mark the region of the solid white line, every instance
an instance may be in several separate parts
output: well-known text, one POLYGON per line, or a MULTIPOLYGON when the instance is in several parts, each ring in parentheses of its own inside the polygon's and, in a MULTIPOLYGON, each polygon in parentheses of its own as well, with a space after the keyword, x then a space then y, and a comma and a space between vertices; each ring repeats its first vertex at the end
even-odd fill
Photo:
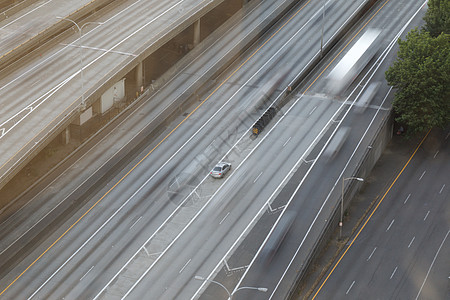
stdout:
POLYGON ((191 261, 191 260, 190 258, 187 262, 182 268, 179 272, 180 275, 182 272, 191 261))
POLYGON ((354 280, 348 289, 346 293, 347 295, 349 293, 355 282, 354 280))
POLYGON ((219 223, 219 225, 221 225, 225 219, 229 216, 230 212, 229 211, 219 223))
POLYGON ((93 265, 80 279, 79 281, 81 281, 94 267, 93 265))
POLYGON ((291 137, 289 137, 285 143, 284 143, 282 147, 285 147, 287 144, 291 139, 291 137))
MULTIPOLYGON (((153 18, 148 22, 143 25, 114 45, 108 50, 111 51, 120 45, 143 29, 149 25, 154 22, 179 4, 185 0, 180 0, 175 4, 170 7, 158 15, 153 18)), ((104 56, 108 54, 108 52, 105 52, 90 62, 85 64, 82 69, 77 71, 72 75, 68 79, 64 80, 65 83, 61 85, 58 89, 62 87, 71 79, 77 75, 81 72, 86 69, 99 60, 104 56)), ((39 66, 39 64, 12 81, 1 87, 0 90, 4 88, 19 78, 24 74, 39 66)), ((83 37, 97 28, 102 25, 99 25, 92 30, 85 34, 83 37)), ((65 48, 59 51, 51 56, 58 54, 60 52, 70 46, 66 46, 65 48)), ((127 7, 127 9, 136 4, 136 1, 135 3, 127 7)), ((104 22, 105 23, 112 19, 111 18, 104 22)), ((72 43, 74 43, 78 40, 76 40, 72 43)), ((22 118, 20 121, 24 120, 22 118)), ((120 14, 121 12, 117 13, 120 14)))
POLYGON ((39 9, 43 6, 50 2, 54 1, 52 0, 48 0, 47 2, 43 3, 37 7, 22 15, 16 19, 1 27, 0 28, 1 29, 3 29, 19 20, 24 17, 30 14, 39 9))
MULTIPOLYGON (((391 91, 392 91, 392 86, 385 96, 381 104, 378 108, 376 112, 371 121, 367 127, 351 156, 344 167, 343 170, 334 185, 334 186, 323 203, 315 217, 313 221, 310 225, 306 233, 289 264, 273 291, 269 299, 272 299, 281 282, 284 278, 288 270, 291 266, 295 258, 303 245, 304 241, 311 231, 313 226, 317 220, 319 215, 323 209, 329 198, 334 188, 339 184, 340 180, 354 155, 365 137, 378 114, 391 91)), ((387 57, 387 55, 396 43, 397 40, 401 33, 406 29, 406 24, 403 28, 391 42, 391 46, 386 48, 386 49, 377 61, 378 62, 381 58, 381 62, 387 57)), ((250 267, 248 267, 243 276, 242 276, 238 285, 241 283, 246 274, 250 267)), ((373 74, 377 71, 381 64, 380 63, 375 69, 374 73, 370 76, 369 81, 374 76, 373 74)), ((353 105, 348 108, 349 109, 341 119, 341 123, 346 116, 353 105)), ((330 140, 330 138, 324 147, 319 154, 320 156, 328 144, 330 140)), ((307 172, 308 175, 311 169, 315 164, 317 160, 317 158, 311 167, 307 172)), ((341 107, 336 111, 340 113, 340 108, 346 104, 343 101, 341 107)), ((360 81, 364 80, 367 75, 365 75, 360 81)), ((347 97, 351 97, 354 91, 347 97)), ((356 97, 353 103, 357 100, 358 97, 356 97)), ((334 116, 330 119, 334 121, 334 116)), ((420 10, 416 11, 416 15, 417 14, 420 10)), ((299 186, 303 183, 303 179, 302 181, 299 186)), ((338 128, 336 126, 335 132, 338 128)), ((413 19, 411 17, 410 21, 413 19)), ((373 69, 371 68, 369 72, 373 69)))
POLYGON ((450 232, 450 229, 445 236, 435 255, 431 264, 428 270, 423 282, 419 291, 415 299, 417 300, 419 296, 428 277, 432 267, 433 267, 435 261, 442 247, 450 232))
POLYGON ((393 219, 390 224, 386 230, 386 232, 389 231, 389 230, 394 222, 395 219, 393 219))
POLYGON ((404 203, 405 205, 406 203, 410 197, 411 195, 410 193, 405 200, 404 203))
POLYGON ((376 250, 378 248, 376 247, 375 246, 372 252, 369 257, 368 257, 366 261, 369 261, 376 250))
POLYGON ((425 221, 427 218, 430 212, 429 210, 423 220, 425 221))
POLYGON ((138 218, 132 225, 129 229, 132 229, 142 218, 142 216, 138 218))
POLYGON ((256 182, 263 173, 262 171, 256 178, 253 182, 253 183, 257 183, 256 182))
POLYGON ((398 267, 395 267, 394 271, 393 272, 390 277, 391 280, 394 275, 398 267))
POLYGON ((317 106, 315 106, 309 114, 310 115, 316 110, 317 106))
POLYGON ((77 48, 88 49, 92 50, 101 51, 109 53, 114 53, 129 56, 137 57, 137 55, 133 53, 126 52, 113 50, 108 49, 100 48, 95 47, 71 44, 62 44, 60 45, 67 46, 77 48))
POLYGON ((445 185, 444 183, 439 193, 440 194, 441 194, 445 186, 445 185))
POLYGON ((409 249, 415 239, 415 235, 410 242, 408 246, 409 249))
POLYGON ((420 181, 426 172, 425 170, 420 177, 419 180, 420 181))

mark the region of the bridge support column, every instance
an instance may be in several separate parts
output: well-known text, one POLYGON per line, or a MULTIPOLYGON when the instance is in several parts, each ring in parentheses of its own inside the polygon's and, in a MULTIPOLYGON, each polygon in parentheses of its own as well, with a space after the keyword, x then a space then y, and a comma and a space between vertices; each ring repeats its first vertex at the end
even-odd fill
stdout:
POLYGON ((136 70, 136 85, 137 89, 139 92, 140 93, 143 86, 143 75, 144 77, 143 68, 143 63, 142 61, 137 65, 136 70))
POLYGON ((62 143, 66 145, 70 143, 70 126, 66 127, 64 131, 62 133, 62 143))
POLYGON ((200 19, 196 20, 193 25, 194 27, 194 31, 193 46, 196 47, 200 42, 200 36, 201 30, 200 23, 200 19))

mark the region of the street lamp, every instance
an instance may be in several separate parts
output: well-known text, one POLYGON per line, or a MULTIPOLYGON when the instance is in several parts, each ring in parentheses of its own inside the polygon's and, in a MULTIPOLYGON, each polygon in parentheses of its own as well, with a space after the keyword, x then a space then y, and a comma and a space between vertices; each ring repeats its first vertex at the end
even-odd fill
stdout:
POLYGON ((364 180, 363 178, 355 177, 350 177, 346 178, 343 178, 342 182, 342 186, 341 203, 341 209, 340 220, 339 224, 340 230, 339 239, 343 238, 342 237, 343 218, 344 194, 344 182, 347 180, 357 180, 361 182, 365 181, 364 180))
POLYGON ((321 57, 323 57, 323 37, 324 31, 325 15, 325 8, 326 0, 323 0, 322 17, 321 35, 321 47, 320 54, 321 52, 321 57))
POLYGON ((82 33, 82 29, 87 25, 94 24, 101 25, 105 23, 101 22, 88 22, 84 23, 81 27, 74 21, 71 19, 64 17, 60 17, 58 16, 55 18, 68 21, 73 23, 77 28, 79 32, 79 40, 80 46, 79 44, 80 50, 80 66, 81 82, 81 86, 82 100, 81 105, 83 110, 85 106, 84 93, 84 89, 83 68, 83 48, 81 43, 82 33))
POLYGON ((223 284, 214 280, 204 278, 204 277, 197 275, 194 278, 197 280, 205 281, 209 281, 216 284, 220 286, 227 292, 228 296, 229 299, 231 300, 234 294, 240 290, 246 289, 257 290, 263 292, 267 292, 268 289, 263 287, 240 287, 233 292, 231 294, 229 291, 223 284))

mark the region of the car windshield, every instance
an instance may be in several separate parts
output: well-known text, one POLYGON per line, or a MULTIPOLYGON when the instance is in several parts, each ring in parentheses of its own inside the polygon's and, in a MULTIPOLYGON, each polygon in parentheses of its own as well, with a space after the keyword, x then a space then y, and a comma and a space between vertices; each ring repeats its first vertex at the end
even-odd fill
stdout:
POLYGON ((223 169, 219 166, 217 166, 212 170, 215 171, 220 171, 223 169))

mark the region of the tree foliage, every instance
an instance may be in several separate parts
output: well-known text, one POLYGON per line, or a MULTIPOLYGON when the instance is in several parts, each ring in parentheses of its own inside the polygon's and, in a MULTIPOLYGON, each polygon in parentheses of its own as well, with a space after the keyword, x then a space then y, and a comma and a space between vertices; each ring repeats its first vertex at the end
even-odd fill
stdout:
POLYGON ((450 34, 450 0, 428 0, 428 8, 426 13, 424 19, 426 23, 424 26, 424 30, 429 32, 432 37, 438 37, 441 33, 445 33, 450 34))
POLYGON ((450 120, 450 35, 443 33, 434 38, 427 32, 414 29, 406 36, 406 41, 398 40, 399 45, 398 58, 386 73, 387 83, 397 89, 393 104, 393 108, 397 115, 396 120, 400 123, 406 125, 411 133, 415 133, 426 131, 434 127, 444 127, 448 125, 450 120))

